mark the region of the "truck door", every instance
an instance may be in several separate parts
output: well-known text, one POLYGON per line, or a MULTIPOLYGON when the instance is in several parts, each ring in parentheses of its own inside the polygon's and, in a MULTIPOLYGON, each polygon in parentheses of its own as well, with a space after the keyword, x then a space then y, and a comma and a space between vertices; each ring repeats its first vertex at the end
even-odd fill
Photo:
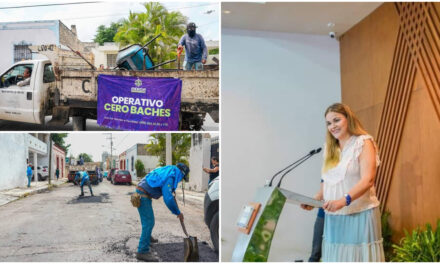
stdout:
POLYGON ((50 62, 44 62, 38 65, 42 65, 43 75, 35 77, 34 86, 34 95, 33 93, 34 99, 33 98, 34 105, 34 118, 38 124, 44 124, 45 112, 48 101, 47 91, 55 87, 55 77, 52 66, 50 62))
POLYGON ((0 119, 18 121, 22 122, 35 123, 33 104, 34 97, 33 90, 37 67, 34 67, 34 64, 22 64, 14 66, 0 77, 0 119))

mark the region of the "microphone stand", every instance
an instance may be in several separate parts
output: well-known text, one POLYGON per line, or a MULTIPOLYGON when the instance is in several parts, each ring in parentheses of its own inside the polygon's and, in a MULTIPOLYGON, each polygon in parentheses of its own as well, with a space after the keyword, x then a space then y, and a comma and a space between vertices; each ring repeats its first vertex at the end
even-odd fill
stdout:
POLYGON ((308 154, 308 156, 304 158, 303 159, 303 160, 287 171, 283 174, 277 186, 279 189, 281 185, 281 183, 282 181, 285 176, 286 175, 294 169, 300 165, 315 154, 315 153, 311 154, 308 154))
MULTIPOLYGON (((296 161, 286 167, 275 174, 272 178, 269 184, 269 187, 271 187, 274 179, 275 179, 275 177, 284 171, 288 169, 292 166, 296 165, 298 162, 300 164, 311 156, 320 151, 320 148, 318 152, 318 150, 313 150, 308 153, 308 154, 296 161)), ((290 173, 290 170, 289 171, 290 173)))

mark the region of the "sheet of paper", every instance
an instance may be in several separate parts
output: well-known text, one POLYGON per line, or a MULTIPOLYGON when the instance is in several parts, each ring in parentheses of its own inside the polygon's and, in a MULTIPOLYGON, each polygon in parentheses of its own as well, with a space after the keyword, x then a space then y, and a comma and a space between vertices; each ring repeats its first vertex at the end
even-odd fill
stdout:
POLYGON ((310 197, 280 188, 280 191, 286 196, 287 200, 287 202, 291 203, 300 204, 304 204, 316 207, 322 207, 324 203, 323 201, 318 201, 310 197))

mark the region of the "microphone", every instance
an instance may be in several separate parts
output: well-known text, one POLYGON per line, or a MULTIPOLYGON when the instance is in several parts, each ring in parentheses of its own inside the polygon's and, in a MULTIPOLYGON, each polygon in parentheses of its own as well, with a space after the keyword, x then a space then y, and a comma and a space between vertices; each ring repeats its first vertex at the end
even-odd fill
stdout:
MULTIPOLYGON (((273 175, 269 184, 269 187, 271 187, 274 179, 275 179, 275 177, 284 171, 288 169, 292 166, 293 166, 298 163, 304 161, 302 160, 307 159, 311 156, 320 152, 321 150, 321 148, 319 148, 317 149, 311 150, 307 155, 294 162, 278 172, 274 175, 273 175)), ((290 173, 290 170, 289 171, 290 173)))
POLYGON ((319 148, 314 150, 313 150, 308 153, 310 154, 308 154, 296 162, 295 161, 295 166, 294 166, 285 172, 282 176, 277 186, 279 188, 283 179, 285 176, 286 175, 301 164, 314 155, 319 153, 322 149, 323 148, 319 148))

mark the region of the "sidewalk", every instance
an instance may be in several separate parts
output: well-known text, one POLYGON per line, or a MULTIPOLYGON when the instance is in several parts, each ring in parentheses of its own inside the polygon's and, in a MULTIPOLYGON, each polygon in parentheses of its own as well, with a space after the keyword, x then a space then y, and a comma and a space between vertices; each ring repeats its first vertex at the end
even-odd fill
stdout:
MULTIPOLYGON (((0 206, 7 204, 11 202, 30 195, 37 193, 42 192, 49 189, 49 186, 48 181, 41 181, 39 182, 31 182, 31 187, 27 188, 28 187, 20 187, 12 189, 0 191, 0 206)), ((67 182, 67 178, 68 177, 57 180, 51 180, 51 185, 56 187, 63 184, 67 182)))
MULTIPOLYGON (((187 199, 192 200, 196 202, 200 202, 203 204, 206 192, 198 192, 185 189, 185 199, 187 199)), ((178 200, 181 200, 182 196, 182 190, 180 186, 176 189, 176 195, 178 200)), ((132 185, 137 186, 140 181, 141 180, 133 180, 132 183, 132 185)))

